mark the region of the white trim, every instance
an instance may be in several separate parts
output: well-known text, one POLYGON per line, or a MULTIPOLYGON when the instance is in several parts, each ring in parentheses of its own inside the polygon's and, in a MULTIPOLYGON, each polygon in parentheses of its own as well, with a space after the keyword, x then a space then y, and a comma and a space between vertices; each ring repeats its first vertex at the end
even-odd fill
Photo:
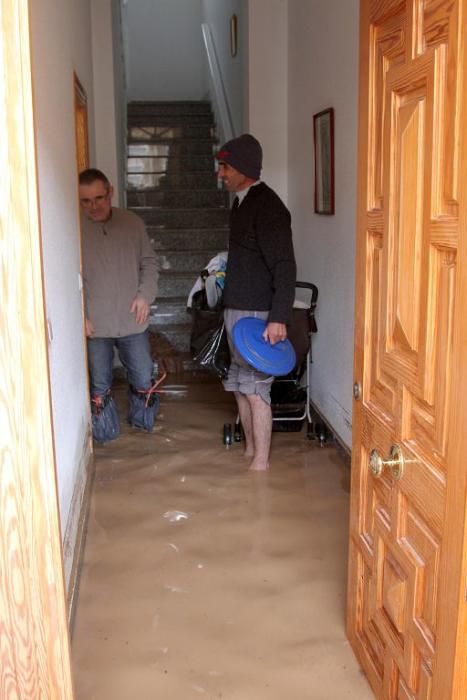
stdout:
POLYGON ((206 50, 210 76, 210 80, 213 90, 211 98, 218 128, 218 133, 221 137, 221 141, 229 141, 235 136, 231 114, 228 102, 222 74, 216 52, 211 30, 208 24, 202 23, 202 29, 203 37, 206 50))

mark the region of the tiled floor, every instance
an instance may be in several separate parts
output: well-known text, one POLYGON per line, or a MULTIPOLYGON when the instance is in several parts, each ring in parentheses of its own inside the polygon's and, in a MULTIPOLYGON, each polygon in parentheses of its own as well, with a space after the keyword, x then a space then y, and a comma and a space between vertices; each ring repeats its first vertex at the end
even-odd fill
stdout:
POLYGON ((73 660, 77 700, 188 700, 199 698, 233 700, 365 700, 373 697, 344 635, 349 472, 332 447, 320 448, 302 433, 274 433, 271 471, 267 474, 248 472, 240 443, 226 449, 222 443, 222 424, 234 420, 234 406, 215 380, 187 383, 187 396, 180 392, 164 397, 155 435, 146 435, 124 428, 124 435, 112 445, 96 448, 96 474, 73 638, 73 660))

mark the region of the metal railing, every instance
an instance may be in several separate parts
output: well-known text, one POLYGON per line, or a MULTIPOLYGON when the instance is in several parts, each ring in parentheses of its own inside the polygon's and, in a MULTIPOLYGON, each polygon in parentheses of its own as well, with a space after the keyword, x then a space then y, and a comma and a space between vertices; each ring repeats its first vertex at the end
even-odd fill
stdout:
POLYGON ((208 63, 212 88, 212 93, 211 97, 219 136, 221 141, 227 141, 235 137, 232 119, 224 83, 212 35, 211 30, 208 24, 204 23, 201 25, 208 63))

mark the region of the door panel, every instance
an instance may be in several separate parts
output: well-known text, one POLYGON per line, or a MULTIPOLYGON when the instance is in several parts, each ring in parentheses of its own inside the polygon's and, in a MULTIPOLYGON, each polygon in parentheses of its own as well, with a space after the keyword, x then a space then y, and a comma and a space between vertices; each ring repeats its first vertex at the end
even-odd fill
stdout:
POLYGON ((464 517, 464 511, 450 512, 450 448, 456 435, 450 428, 456 408, 453 392, 453 367, 461 346, 453 347, 459 270, 466 275, 459 263, 459 189, 462 128, 466 129, 465 110, 461 105, 465 33, 465 0, 361 0, 361 14, 358 236, 356 295, 355 378, 362 386, 362 400, 355 403, 350 534, 348 630, 350 639, 378 698, 435 698, 433 687, 447 688, 452 678, 442 685, 436 675, 451 673, 436 664, 445 641, 440 583, 444 572, 449 529, 464 517), (403 459, 403 472, 395 462, 400 451, 403 459))
POLYGON ((0 157, 2 172, 0 179, 0 270, 2 301, 0 308, 0 365, 2 369, 0 388, 0 652, 0 699, 5 700, 72 700, 73 696, 65 599, 48 370, 35 153, 28 0, 0 0, 0 157))

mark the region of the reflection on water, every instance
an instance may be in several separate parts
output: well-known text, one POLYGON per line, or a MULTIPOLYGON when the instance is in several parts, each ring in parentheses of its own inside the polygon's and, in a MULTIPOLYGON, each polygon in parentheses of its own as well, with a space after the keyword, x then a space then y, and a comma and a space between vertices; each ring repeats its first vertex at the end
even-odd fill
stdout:
MULTIPOLYGON (((127 427, 119 440, 95 450, 96 472, 73 641, 76 696, 78 700, 154 700, 186 700, 199 697, 239 700, 292 700, 344 698, 363 700, 372 696, 345 639, 344 624, 348 498, 342 487, 342 469, 333 447, 321 449, 306 439, 305 433, 274 433, 270 473, 248 473, 242 444, 222 445, 222 424, 234 421, 235 409, 230 396, 224 393, 216 380, 183 378, 187 396, 176 393, 163 396, 160 416, 154 434, 142 434, 127 427)), ((125 388, 120 388, 117 396, 124 416, 125 388)))

